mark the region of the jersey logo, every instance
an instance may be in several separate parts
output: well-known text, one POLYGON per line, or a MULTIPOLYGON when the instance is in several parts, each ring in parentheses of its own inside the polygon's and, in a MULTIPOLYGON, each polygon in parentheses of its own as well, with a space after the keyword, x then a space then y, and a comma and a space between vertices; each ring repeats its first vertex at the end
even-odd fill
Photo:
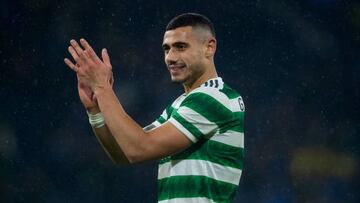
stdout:
POLYGON ((241 111, 245 111, 245 106, 243 101, 241 97, 239 97, 238 100, 240 108, 241 111))

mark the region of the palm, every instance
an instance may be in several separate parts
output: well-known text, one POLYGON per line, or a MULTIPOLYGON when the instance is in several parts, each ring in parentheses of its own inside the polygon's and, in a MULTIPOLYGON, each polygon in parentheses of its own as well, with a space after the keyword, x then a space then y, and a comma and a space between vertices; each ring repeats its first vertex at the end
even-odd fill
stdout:
POLYGON ((77 76, 78 82, 78 91, 80 99, 84 106, 87 110, 91 109, 95 107, 99 111, 96 97, 95 97, 91 87, 95 83, 91 80, 97 79, 98 74, 93 73, 94 71, 91 71, 93 74, 91 78, 87 73, 91 65, 93 70, 102 70, 100 74, 102 77, 100 81, 104 79, 104 75, 112 87, 114 80, 112 73, 112 67, 110 62, 110 58, 105 48, 102 51, 102 60, 98 57, 90 45, 84 40, 80 41, 85 50, 74 40, 70 41, 72 46, 69 47, 69 51, 76 63, 72 63, 69 59, 65 58, 65 62, 69 68, 75 71, 77 76))
MULTIPOLYGON (((96 99, 94 96, 94 94, 90 88, 79 81, 79 76, 78 78, 78 91, 80 99, 86 109, 90 109, 98 106, 96 99)), ((110 85, 113 86, 114 80, 113 75, 112 75, 109 82, 110 82, 110 85)))
POLYGON ((93 108, 97 106, 96 101, 97 100, 93 99, 93 94, 90 88, 86 86, 79 82, 78 83, 78 90, 79 96, 81 101, 87 110, 88 109, 93 108))

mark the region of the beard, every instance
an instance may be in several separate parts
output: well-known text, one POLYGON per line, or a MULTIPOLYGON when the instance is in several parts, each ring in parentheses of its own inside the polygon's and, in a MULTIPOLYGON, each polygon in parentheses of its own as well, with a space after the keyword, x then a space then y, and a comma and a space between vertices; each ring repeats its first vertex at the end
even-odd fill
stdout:
POLYGON ((200 69, 192 69, 192 71, 189 70, 187 66, 186 68, 188 70, 186 70, 182 73, 176 76, 171 75, 171 82, 177 84, 187 85, 191 85, 195 82, 203 75, 205 71, 200 69))
POLYGON ((179 78, 171 76, 171 82, 177 84, 184 84, 187 80, 187 78, 186 77, 182 78, 179 78))
POLYGON ((190 85, 200 78, 204 73, 205 72, 205 68, 203 64, 199 61, 194 61, 191 63, 187 64, 183 61, 179 61, 179 62, 167 65, 167 67, 170 73, 171 77, 171 82, 173 83, 185 85, 190 85), (172 74, 171 65, 175 65, 182 68, 179 69, 175 69, 173 73, 172 74))

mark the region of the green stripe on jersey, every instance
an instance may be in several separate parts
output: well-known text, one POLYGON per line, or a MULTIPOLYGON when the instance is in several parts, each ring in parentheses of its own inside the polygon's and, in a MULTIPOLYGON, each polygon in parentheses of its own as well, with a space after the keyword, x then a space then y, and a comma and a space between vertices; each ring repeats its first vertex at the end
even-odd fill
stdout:
POLYGON ((216 202, 230 202, 234 196, 237 188, 237 186, 232 184, 219 181, 203 176, 174 176, 158 180, 158 189, 159 193, 158 195, 159 201, 169 199, 178 198, 201 197, 206 197, 216 202))
POLYGON ((157 119, 155 120, 157 121, 161 124, 165 123, 170 117, 172 112, 174 109, 170 104, 163 112, 161 116, 157 119))
POLYGON ((193 124, 189 122, 185 119, 179 114, 176 112, 174 112, 172 116, 175 120, 176 120, 184 127, 189 131, 190 131, 191 134, 198 139, 199 139, 204 136, 199 129, 194 126, 193 124))
POLYGON ((241 95, 238 93, 230 87, 224 83, 223 89, 219 90, 219 91, 224 93, 229 99, 233 99, 238 97, 241 95))
POLYGON ((162 159, 159 164, 163 164, 172 160, 190 159, 195 160, 204 160, 208 161, 225 166, 226 167, 231 167, 239 169, 243 169, 244 149, 242 148, 235 147, 211 140, 199 140, 198 142, 192 145, 187 149, 177 154, 170 157, 171 158, 162 159))
POLYGON ((195 93, 189 95, 182 103, 180 107, 181 109, 181 106, 185 106, 197 112, 204 117, 210 121, 215 123, 227 121, 232 116, 232 112, 222 104, 215 99, 211 96, 207 94, 199 92, 195 93))
MULTIPOLYGON (((200 87, 195 91, 187 95, 182 95, 163 111, 161 121, 165 121, 172 117, 184 128, 197 138, 197 142, 193 144, 183 151, 175 155, 170 156, 160 160, 159 166, 158 191, 158 201, 180 198, 205 198, 217 202, 230 202, 233 198, 236 192, 237 184, 235 184, 240 178, 244 160, 243 136, 244 128, 244 108, 236 106, 241 95, 224 83, 223 88, 200 87), (207 170, 214 172, 216 174, 209 174, 207 170), (206 167, 200 164, 206 163, 206 167)), ((220 77, 219 81, 223 82, 220 77)))
POLYGON ((168 120, 170 117, 174 109, 171 105, 167 107, 166 110, 167 116, 166 120, 168 120))
POLYGON ((161 124, 165 123, 166 119, 161 116, 156 120, 161 124))
POLYGON ((243 133, 244 131, 244 127, 243 129, 244 123, 244 112, 234 112, 233 115, 232 119, 228 121, 227 125, 220 127, 219 132, 220 133, 224 133, 228 131, 229 130, 238 132, 243 133))
POLYGON ((183 106, 190 108, 204 117, 211 122, 214 122, 220 129, 220 133, 228 131, 226 130, 231 130, 239 132, 243 132, 243 116, 244 112, 233 112, 227 108, 221 103, 208 94, 202 93, 194 93, 189 95, 182 103, 180 107, 183 106))

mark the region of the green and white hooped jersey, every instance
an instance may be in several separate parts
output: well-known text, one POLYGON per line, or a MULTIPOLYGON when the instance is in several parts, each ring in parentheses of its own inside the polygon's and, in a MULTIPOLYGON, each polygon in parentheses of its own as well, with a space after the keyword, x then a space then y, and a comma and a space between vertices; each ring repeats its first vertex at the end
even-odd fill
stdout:
POLYGON ((231 202, 236 192, 240 179, 243 167, 244 153, 244 115, 245 109, 243 101, 240 95, 224 83, 220 77, 211 79, 192 91, 187 95, 184 94, 179 97, 168 107, 164 111, 161 115, 152 125, 157 127, 166 122, 170 122, 175 126, 193 142, 191 146, 185 150, 175 155, 160 160, 158 172, 158 201, 162 203, 174 203, 231 202))

